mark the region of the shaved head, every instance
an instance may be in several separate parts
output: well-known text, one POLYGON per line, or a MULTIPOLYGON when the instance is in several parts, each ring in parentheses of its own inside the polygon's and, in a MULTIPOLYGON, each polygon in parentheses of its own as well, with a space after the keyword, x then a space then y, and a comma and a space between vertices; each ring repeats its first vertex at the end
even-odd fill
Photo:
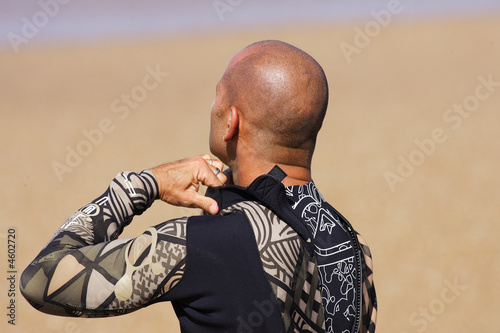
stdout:
POLYGON ((264 155, 280 156, 291 161, 277 161, 290 164, 296 156, 294 152, 298 150, 306 151, 309 165, 314 150, 317 134, 321 127, 325 115, 328 102, 328 84, 322 68, 312 57, 305 52, 287 43, 269 40, 255 43, 248 46, 233 57, 218 85, 218 93, 225 95, 218 102, 217 109, 222 112, 234 106, 244 120, 245 132, 254 149, 264 155))
POLYGON ((247 47, 235 56, 224 76, 224 82, 233 102, 243 113, 256 132, 255 134, 263 144, 274 144, 292 148, 309 148, 314 145, 317 134, 320 128, 326 111, 328 100, 328 87, 325 75, 321 67, 313 58, 303 51, 289 44, 278 41, 261 41, 247 47))

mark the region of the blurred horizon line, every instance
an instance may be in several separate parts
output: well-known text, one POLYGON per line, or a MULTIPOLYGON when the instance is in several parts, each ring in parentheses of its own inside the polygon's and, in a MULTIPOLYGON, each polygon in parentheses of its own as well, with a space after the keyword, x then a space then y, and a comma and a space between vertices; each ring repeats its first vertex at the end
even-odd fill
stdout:
POLYGON ((186 3, 172 0, 147 0, 139 2, 132 0, 110 0, 103 3, 96 0, 79 1, 75 0, 33 0, 20 3, 14 0, 7 0, 0 5, 0 50, 11 49, 17 53, 28 47, 52 44, 74 44, 114 40, 127 41, 206 32, 217 33, 234 30, 246 30, 252 28, 274 27, 301 24, 306 25, 360 23, 381 19, 387 22, 431 18, 470 17, 500 12, 500 0, 447 0, 439 2, 427 0, 339 0, 335 1, 317 0, 313 1, 281 0, 269 3, 263 0, 217 0, 213 1, 193 0, 186 3))

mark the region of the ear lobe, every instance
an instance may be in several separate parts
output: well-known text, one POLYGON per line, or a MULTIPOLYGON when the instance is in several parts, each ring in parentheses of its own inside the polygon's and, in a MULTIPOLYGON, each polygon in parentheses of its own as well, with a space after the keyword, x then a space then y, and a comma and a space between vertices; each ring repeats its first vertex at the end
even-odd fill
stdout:
POLYGON ((227 142, 237 135, 239 126, 239 116, 237 108, 234 106, 232 106, 230 112, 228 120, 227 129, 225 134, 223 137, 224 142, 227 142))

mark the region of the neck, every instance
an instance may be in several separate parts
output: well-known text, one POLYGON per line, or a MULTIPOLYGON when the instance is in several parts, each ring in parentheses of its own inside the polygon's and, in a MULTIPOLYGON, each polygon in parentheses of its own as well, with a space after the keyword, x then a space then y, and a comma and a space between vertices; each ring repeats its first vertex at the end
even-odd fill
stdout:
POLYGON ((298 149, 272 146, 268 144, 265 149, 256 149, 260 146, 253 142, 249 143, 240 135, 238 140, 229 151, 234 153, 228 155, 229 159, 226 164, 231 168, 232 172, 233 184, 245 187, 251 184, 255 179, 261 175, 266 174, 276 165, 282 169, 287 175, 282 182, 285 186, 290 186, 308 184, 311 180, 311 162, 314 149, 298 149))
POLYGON ((285 179, 281 182, 286 186, 301 185, 309 183, 312 180, 310 167, 306 166, 291 165, 289 164, 270 161, 265 161, 254 159, 249 159, 246 163, 241 161, 236 162, 229 166, 231 167, 234 184, 245 187, 251 184, 255 179, 261 175, 266 174, 276 165, 282 169, 287 175, 285 179))
POLYGON ((276 165, 282 169, 288 176, 281 182, 286 186, 290 186, 307 184, 312 180, 310 170, 299 167, 292 166, 280 164, 271 164, 266 168, 262 168, 253 172, 239 172, 239 170, 233 170, 233 180, 235 184, 241 186, 245 187, 251 184, 255 179, 261 175, 266 174, 276 165))

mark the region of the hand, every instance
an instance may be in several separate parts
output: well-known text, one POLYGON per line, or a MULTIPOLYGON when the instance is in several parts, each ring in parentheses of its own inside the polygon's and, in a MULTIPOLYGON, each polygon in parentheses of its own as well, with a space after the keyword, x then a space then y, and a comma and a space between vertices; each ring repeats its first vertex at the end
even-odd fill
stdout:
POLYGON ((212 199, 199 194, 199 184, 201 183, 206 186, 221 186, 226 182, 227 178, 223 171, 223 162, 212 160, 209 155, 203 155, 161 165, 151 169, 157 181, 159 188, 159 196, 162 201, 179 206, 195 208, 200 208, 211 214, 217 214, 219 209, 216 201, 212 199))

